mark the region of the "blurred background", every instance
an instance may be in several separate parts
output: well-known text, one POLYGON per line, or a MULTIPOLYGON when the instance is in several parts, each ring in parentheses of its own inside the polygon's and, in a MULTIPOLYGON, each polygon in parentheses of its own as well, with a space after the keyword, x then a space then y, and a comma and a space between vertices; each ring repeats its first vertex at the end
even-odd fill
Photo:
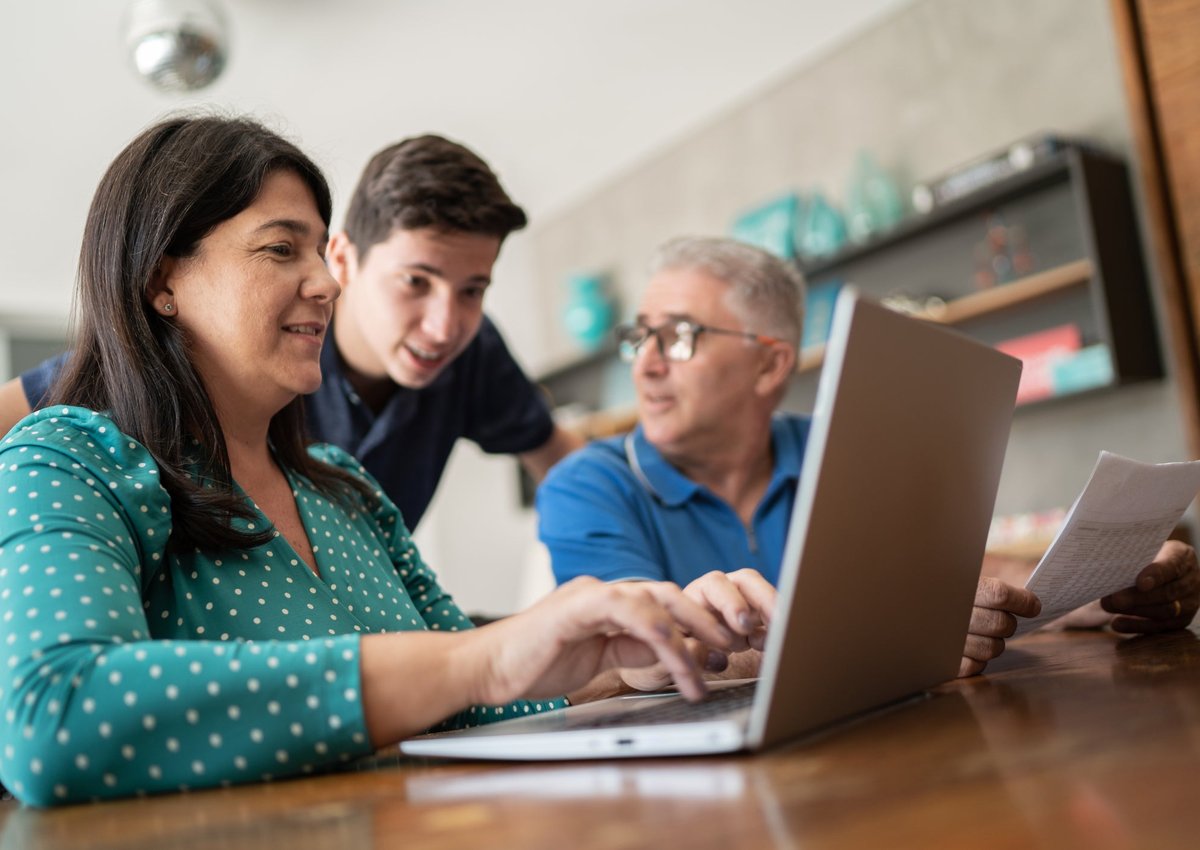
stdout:
MULTIPOLYGON (((559 2, 548 0, 211 0, 219 13, 223 67, 212 83, 192 91, 158 89, 135 71, 138 11, 128 0, 66 0, 56 3, 6 3, 0 57, 0 258, 0 379, 62 347, 84 215, 96 182, 115 153, 143 127, 171 110, 206 105, 251 113, 299 143, 325 170, 334 188, 336 225, 361 167, 376 149, 409 135, 432 131, 460 140, 482 154, 532 221, 504 247, 486 306, 531 376, 559 372, 589 355, 561 320, 573 275, 602 274, 620 312, 635 301, 651 247, 676 233, 726 233, 737 216, 784 191, 818 192, 843 205, 859 153, 868 149, 907 201, 911 186, 1030 135, 1049 131, 1084 138, 1130 160, 1132 143, 1109 5, 1101 0, 977 2, 973 0, 622 0, 559 2)), ((517 609, 549 586, 532 511, 522 503, 515 461, 485 456, 461 443, 417 535, 424 554, 466 609, 499 615, 517 609)), ((1169 367, 1166 378, 1037 409, 1017 417, 997 512, 1040 512, 1070 504, 1102 448, 1150 461, 1183 459, 1186 444, 1169 367)))

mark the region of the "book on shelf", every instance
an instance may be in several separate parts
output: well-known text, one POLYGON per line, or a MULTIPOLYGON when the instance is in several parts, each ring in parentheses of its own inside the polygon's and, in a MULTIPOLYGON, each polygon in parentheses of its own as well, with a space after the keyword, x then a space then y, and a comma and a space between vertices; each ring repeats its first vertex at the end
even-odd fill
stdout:
POLYGON ((816 283, 807 287, 801 347, 803 351, 825 344, 828 337, 833 315, 833 309, 843 283, 839 280, 816 283))
POLYGON ((1017 404, 1020 405, 1058 395, 1054 381, 1054 367, 1082 349, 1082 338, 1079 326, 1072 324, 1064 324, 996 344, 996 349, 1022 360, 1023 368, 1017 394, 1017 404))
POLYGON ((1050 367, 1052 388, 1055 395, 1063 395, 1109 385, 1114 382, 1115 376, 1111 353, 1107 345, 1100 344, 1092 344, 1053 362, 1050 367))

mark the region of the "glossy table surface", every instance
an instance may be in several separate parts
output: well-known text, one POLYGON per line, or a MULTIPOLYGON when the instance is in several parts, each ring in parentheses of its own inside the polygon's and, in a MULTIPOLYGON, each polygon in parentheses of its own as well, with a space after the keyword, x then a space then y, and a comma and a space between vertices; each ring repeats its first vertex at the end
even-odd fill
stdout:
POLYGON ((1061 848, 1200 848, 1200 639, 1192 631, 1132 640, 1098 632, 1037 635, 1015 642, 984 676, 943 684, 927 698, 767 754, 716 758, 520 765, 418 763, 385 756, 364 769, 294 781, 51 810, 29 810, 11 802, 0 805, 0 850, 35 848, 377 848, 390 847, 633 848, 880 848, 884 847, 1061 848))

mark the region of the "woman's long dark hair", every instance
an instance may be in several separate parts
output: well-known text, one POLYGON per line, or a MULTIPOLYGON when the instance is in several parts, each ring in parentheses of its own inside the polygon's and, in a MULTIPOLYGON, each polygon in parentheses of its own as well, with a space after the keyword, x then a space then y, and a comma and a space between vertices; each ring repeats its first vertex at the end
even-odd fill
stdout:
MULTIPOLYGON (((251 507, 235 491, 223 433, 210 398, 189 357, 187 339, 176 323, 152 310, 147 290, 163 257, 192 257, 205 235, 252 204, 269 174, 283 170, 297 174, 311 189, 323 222, 331 222, 331 198, 327 183, 317 166, 294 145, 253 120, 204 115, 171 117, 145 130, 119 154, 100 181, 88 214, 79 263, 74 350, 46 401, 76 405, 108 413, 120 428, 148 448, 159 466, 161 483, 171 497, 174 549, 217 550, 261 545, 274 537, 272 528, 254 533, 235 530, 230 520, 253 517, 251 507)), ((334 467, 316 461, 306 451, 302 399, 296 398, 272 418, 268 433, 279 463, 303 475, 333 499, 351 498, 354 491, 370 497, 366 484, 334 467)))

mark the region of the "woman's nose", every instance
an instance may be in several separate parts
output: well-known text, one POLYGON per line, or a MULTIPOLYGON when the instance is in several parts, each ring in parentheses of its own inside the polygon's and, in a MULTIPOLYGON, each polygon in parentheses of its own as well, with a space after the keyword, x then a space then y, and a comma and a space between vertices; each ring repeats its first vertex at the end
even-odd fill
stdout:
POLYGON ((302 287, 302 296, 316 300, 322 303, 335 301, 341 295, 341 286, 333 276, 325 262, 321 260, 313 269, 312 273, 306 277, 302 287))

